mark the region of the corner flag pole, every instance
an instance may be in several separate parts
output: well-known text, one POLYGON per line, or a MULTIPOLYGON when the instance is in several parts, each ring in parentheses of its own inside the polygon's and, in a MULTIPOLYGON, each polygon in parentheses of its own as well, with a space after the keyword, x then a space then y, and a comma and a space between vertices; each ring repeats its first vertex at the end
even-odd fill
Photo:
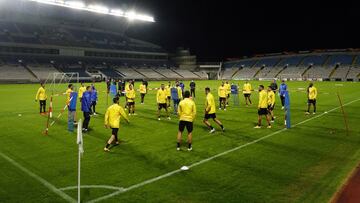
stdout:
POLYGON ((81 198, 80 194, 81 196, 81 157, 84 151, 83 148, 83 143, 82 126, 82 121, 80 118, 78 122, 77 135, 78 153, 78 203, 80 203, 81 198))
POLYGON ((339 92, 337 92, 338 99, 341 107, 341 109, 343 116, 345 124, 346 131, 346 135, 349 135, 349 128, 347 118, 347 116, 345 112, 344 108, 339 92))

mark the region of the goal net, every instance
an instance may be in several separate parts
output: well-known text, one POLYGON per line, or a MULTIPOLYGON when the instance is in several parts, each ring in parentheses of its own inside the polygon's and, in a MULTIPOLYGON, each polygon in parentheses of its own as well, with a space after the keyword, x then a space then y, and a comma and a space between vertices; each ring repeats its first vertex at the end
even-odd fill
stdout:
POLYGON ((77 72, 69 72, 65 73, 53 73, 49 74, 45 82, 45 84, 47 84, 50 86, 48 87, 52 94, 59 94, 64 92, 66 88, 66 84, 73 83, 79 83, 79 73, 77 72))

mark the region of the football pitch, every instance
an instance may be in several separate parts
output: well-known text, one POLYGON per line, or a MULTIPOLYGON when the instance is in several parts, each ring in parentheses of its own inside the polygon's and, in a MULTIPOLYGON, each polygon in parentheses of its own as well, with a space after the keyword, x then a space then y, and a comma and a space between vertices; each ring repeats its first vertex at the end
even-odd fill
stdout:
MULTIPOLYGON (((194 124, 193 141, 193 152, 186 151, 185 137, 181 151, 176 151, 176 136, 178 128, 178 117, 171 115, 172 120, 166 120, 164 112, 162 121, 157 121, 156 91, 151 89, 145 98, 145 104, 141 106, 139 92, 136 99, 136 116, 130 116, 130 125, 122 121, 119 133, 120 145, 111 148, 111 153, 102 151, 112 131, 104 128, 104 114, 107 107, 106 83, 95 83, 99 96, 97 111, 101 114, 91 117, 89 133, 84 134, 84 153, 82 158, 81 181, 82 188, 81 192, 82 202, 261 202, 328 202, 360 161, 360 83, 346 82, 315 82, 318 92, 316 115, 305 115, 307 104, 306 88, 309 82, 287 82, 290 92, 292 129, 284 129, 284 114, 277 94, 274 113, 277 118, 272 129, 256 129, 258 93, 253 91, 252 97, 253 105, 246 108, 242 95, 240 95, 240 105, 235 107, 231 98, 227 111, 217 110, 217 117, 224 123, 225 133, 211 121, 217 131, 212 135, 203 123, 205 97, 204 88, 210 86, 213 94, 217 99, 217 88, 222 81, 196 81, 196 102, 198 113, 194 124), (341 95, 350 131, 347 135, 337 93, 341 95), (183 166, 190 166, 186 172, 179 169, 183 166)), ((50 128, 48 137, 42 134, 45 129, 47 117, 39 115, 39 104, 34 100, 39 84, 22 85, 0 85, 0 202, 56 202, 77 201, 77 165, 78 147, 76 143, 76 133, 67 132, 67 112, 50 128)), ((54 96, 54 117, 59 114, 65 103, 65 95, 54 96)), ((269 85, 269 81, 251 81, 254 90, 260 84, 269 85)), ((161 82, 149 82, 149 88, 158 88, 161 82)), ((77 112, 77 119, 83 118, 78 101, 77 112)), ((136 82, 134 87, 139 88, 140 83, 136 82)), ((234 81, 242 87, 243 82, 234 81)), ((185 81, 186 90, 190 81, 185 81)), ((67 85, 63 84, 64 93, 67 85)), ((124 104, 124 97, 119 103, 124 104)), ((110 98, 108 104, 112 103, 110 98)))

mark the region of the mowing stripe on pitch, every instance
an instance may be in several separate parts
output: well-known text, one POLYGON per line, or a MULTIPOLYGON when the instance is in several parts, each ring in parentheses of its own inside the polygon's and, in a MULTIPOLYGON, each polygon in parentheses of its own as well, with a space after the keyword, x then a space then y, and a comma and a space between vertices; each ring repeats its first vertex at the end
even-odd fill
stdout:
POLYGON ((12 159, 6 155, 1 152, 0 151, 0 156, 19 169, 31 177, 35 179, 46 187, 53 192, 61 197, 65 200, 69 202, 75 202, 77 201, 62 191, 57 188, 53 185, 44 179, 30 171, 12 159))
MULTIPOLYGON (((117 195, 143 186, 157 181, 173 175, 178 173, 182 171, 181 169, 178 169, 162 175, 145 181, 131 186, 122 190, 117 191, 90 201, 88 202, 91 203, 98 202, 112 197, 117 195)), ((282 129, 265 136, 248 143, 239 146, 221 153, 215 155, 211 157, 204 159, 189 166, 189 168, 191 168, 202 164, 210 161, 214 159, 225 155, 235 151, 246 147, 250 145, 255 144, 263 140, 268 138, 285 131, 288 130, 285 128, 283 129, 282 129)), ((328 111, 318 115, 305 120, 294 125, 292 126, 295 127, 315 119, 323 116, 340 108, 342 107, 340 106, 337 107, 332 109, 328 111)), ((342 105, 345 106, 349 105, 358 101, 360 101, 360 99, 357 99, 342 105)))

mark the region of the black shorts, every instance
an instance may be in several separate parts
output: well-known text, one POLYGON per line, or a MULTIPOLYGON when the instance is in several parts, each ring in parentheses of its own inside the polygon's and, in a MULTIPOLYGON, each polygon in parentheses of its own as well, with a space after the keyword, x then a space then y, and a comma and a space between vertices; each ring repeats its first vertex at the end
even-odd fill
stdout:
POLYGON ((244 93, 244 97, 250 97, 252 95, 249 93, 244 93))
POLYGON ((216 114, 214 113, 210 114, 205 114, 204 118, 207 120, 210 119, 215 119, 216 118, 216 114))
POLYGON ((118 132, 119 128, 112 128, 112 135, 117 136, 118 134, 118 132))
POLYGON ((312 104, 316 105, 316 99, 308 99, 308 104, 312 104))
POLYGON ((268 105, 268 108, 267 109, 271 111, 274 109, 275 104, 273 105, 268 105))
POLYGON ((258 111, 258 115, 267 115, 268 113, 268 112, 267 108, 260 108, 258 111))
POLYGON ((171 98, 171 96, 167 96, 167 99, 170 100, 171 98))
POLYGON ((158 103, 158 109, 160 110, 164 108, 165 109, 167 109, 167 104, 165 103, 158 103))
POLYGON ((131 106, 135 105, 135 102, 128 102, 128 105, 131 106))
POLYGON ((226 100, 226 98, 224 97, 220 97, 220 102, 225 102, 226 100))
POLYGON ((143 98, 146 94, 145 93, 141 93, 141 95, 143 98))
POLYGON ((189 134, 190 133, 193 131, 193 122, 185 121, 180 121, 179 124, 179 131, 182 132, 183 132, 185 128, 186 126, 186 128, 189 134))

